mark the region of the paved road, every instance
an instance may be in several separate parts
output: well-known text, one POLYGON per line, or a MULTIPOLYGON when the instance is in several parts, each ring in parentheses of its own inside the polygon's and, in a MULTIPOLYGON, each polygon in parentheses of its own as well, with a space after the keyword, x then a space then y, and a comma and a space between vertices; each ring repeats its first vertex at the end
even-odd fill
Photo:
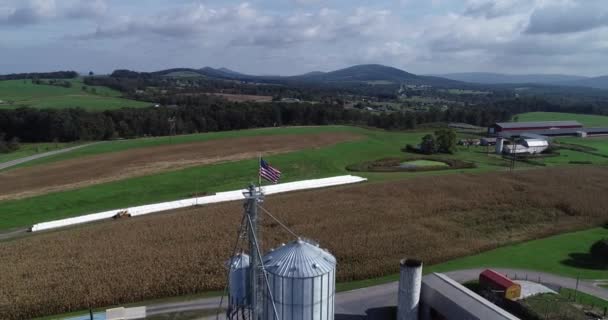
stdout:
MULTIPOLYGON (((335 305, 336 320, 359 320, 381 318, 383 313, 388 311, 387 309, 397 304, 397 281, 385 284, 350 291, 337 293, 335 305)), ((574 289, 576 285, 576 279, 559 276, 541 272, 513 269, 494 268, 494 270, 514 278, 523 279, 527 278, 534 281, 540 280, 543 284, 555 287, 561 287, 574 289)), ((217 308, 220 298, 215 297, 176 303, 167 303, 147 306, 149 315, 164 313, 217 308)), ((608 290, 595 286, 594 281, 580 280, 578 287, 579 291, 608 300, 608 290)), ((465 282, 477 279, 479 274, 485 269, 471 269, 449 272, 445 274, 459 282, 465 282)), ((215 319, 215 317, 210 317, 206 319, 215 319)))
POLYGON ((28 162, 34 160, 50 156, 64 153, 68 152, 96 144, 101 142, 92 143, 75 146, 73 147, 56 150, 43 153, 37 154, 30 156, 13 160, 8 162, 0 163, 0 170, 2 170, 28 162))

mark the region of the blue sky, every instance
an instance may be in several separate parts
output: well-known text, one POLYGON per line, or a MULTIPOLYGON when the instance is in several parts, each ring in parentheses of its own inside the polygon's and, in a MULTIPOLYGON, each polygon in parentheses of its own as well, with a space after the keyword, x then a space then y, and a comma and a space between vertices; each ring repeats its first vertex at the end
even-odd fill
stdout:
POLYGON ((378 63, 394 66, 415 73, 435 74, 474 71, 513 73, 563 73, 585 75, 608 75, 608 7, 603 0, 380 0, 372 1, 350 0, 251 0, 199 1, 181 0, 0 0, 0 73, 43 71, 66 69, 104 73, 120 68, 148 71, 174 67, 227 67, 243 72, 258 74, 295 74, 317 70, 326 71, 361 63, 378 63))

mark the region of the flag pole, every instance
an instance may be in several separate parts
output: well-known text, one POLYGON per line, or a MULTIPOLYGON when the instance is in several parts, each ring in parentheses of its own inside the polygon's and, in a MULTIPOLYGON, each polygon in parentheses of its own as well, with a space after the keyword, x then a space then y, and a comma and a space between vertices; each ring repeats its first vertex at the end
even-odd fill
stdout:
POLYGON ((262 152, 258 153, 258 185, 259 191, 261 191, 261 187, 262 182, 261 175, 261 164, 262 158, 261 153, 262 152))

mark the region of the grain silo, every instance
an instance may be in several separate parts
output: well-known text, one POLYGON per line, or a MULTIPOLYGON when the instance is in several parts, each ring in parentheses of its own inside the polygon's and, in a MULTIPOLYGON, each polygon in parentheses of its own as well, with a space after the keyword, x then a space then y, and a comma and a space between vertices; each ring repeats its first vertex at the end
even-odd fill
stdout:
POLYGON ((400 274, 398 294, 398 303, 397 320, 417 320, 419 315, 419 309, 422 279, 422 263, 420 260, 410 259, 403 259, 400 263, 400 274))
MULTIPOLYGON (((334 320, 334 306, 336 259, 327 251, 321 248, 316 244, 302 239, 298 239, 271 251, 264 256, 263 261, 267 274, 271 293, 274 300, 279 319, 302 320, 334 320)), ((272 301, 267 292, 266 293, 263 314, 263 320, 275 320, 272 301)))
POLYGON ((500 137, 496 139, 496 154, 502 154, 504 149, 504 138, 500 137))
POLYGON ((249 278, 250 256, 244 253, 239 253, 230 259, 227 264, 229 269, 229 303, 236 308, 242 308, 248 305, 249 278))

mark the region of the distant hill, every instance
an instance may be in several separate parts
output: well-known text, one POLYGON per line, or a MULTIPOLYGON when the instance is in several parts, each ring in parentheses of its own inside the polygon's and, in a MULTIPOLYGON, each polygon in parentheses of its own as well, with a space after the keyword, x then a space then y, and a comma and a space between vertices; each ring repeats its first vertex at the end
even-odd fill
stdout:
POLYGON ((416 75, 397 68, 376 64, 367 64, 365 65, 358 65, 342 69, 329 72, 314 71, 300 75, 292 76, 271 76, 267 75, 261 76, 244 74, 227 68, 217 68, 206 67, 199 69, 191 69, 185 68, 171 69, 154 72, 153 74, 169 76, 177 74, 185 74, 189 75, 196 73, 209 78, 264 82, 281 83, 292 83, 296 82, 307 83, 347 84, 358 83, 381 84, 398 84, 405 83, 417 85, 426 85, 447 87, 448 86, 467 86, 468 84, 458 81, 437 77, 416 75))
POLYGON ((326 82, 365 81, 378 81, 382 80, 386 81, 399 82, 410 80, 416 80, 420 77, 396 68, 375 64, 368 64, 366 65, 358 65, 334 71, 323 73, 311 73, 289 78, 296 78, 326 82))
POLYGON ((608 76, 599 76, 601 77, 597 77, 581 79, 573 81, 561 82, 555 84, 574 86, 579 86, 595 88, 600 89, 607 89, 608 91, 608 76))
POLYGON ((511 84, 520 83, 543 84, 556 84, 570 82, 575 82, 589 79, 585 77, 569 75, 555 74, 536 74, 518 75, 494 73, 476 72, 469 73, 455 73, 439 75, 439 77, 466 82, 485 84, 511 84))
POLYGON ((245 74, 223 67, 220 68, 215 70, 222 72, 226 74, 237 76, 245 76, 245 74))
POLYGON ((397 68, 376 64, 368 64, 364 65, 358 65, 330 72, 313 72, 298 76, 286 77, 290 80, 294 80, 306 82, 338 83, 355 82, 388 82, 396 84, 405 83, 423 85, 443 86, 458 85, 462 85, 462 82, 436 77, 421 76, 410 73, 397 68))

